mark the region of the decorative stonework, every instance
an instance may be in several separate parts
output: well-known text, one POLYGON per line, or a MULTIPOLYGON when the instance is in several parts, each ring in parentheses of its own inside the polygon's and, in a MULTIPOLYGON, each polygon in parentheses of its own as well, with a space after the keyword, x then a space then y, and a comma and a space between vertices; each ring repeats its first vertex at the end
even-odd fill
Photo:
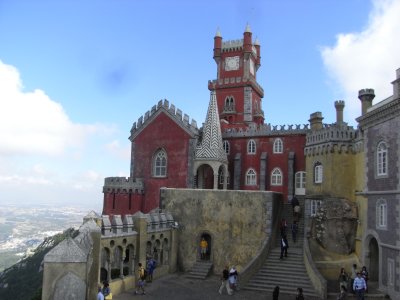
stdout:
POLYGON ((357 208, 355 204, 344 199, 325 199, 316 214, 313 220, 312 233, 321 246, 330 251, 341 254, 349 254, 354 251, 358 217, 357 214, 357 208))

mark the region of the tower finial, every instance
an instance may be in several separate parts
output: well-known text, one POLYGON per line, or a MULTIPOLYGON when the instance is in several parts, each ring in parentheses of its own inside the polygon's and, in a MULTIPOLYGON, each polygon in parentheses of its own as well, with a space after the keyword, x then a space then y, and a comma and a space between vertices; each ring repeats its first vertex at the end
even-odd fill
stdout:
POLYGON ((256 37, 254 44, 258 46, 260 45, 260 43, 258 37, 256 37))
POLYGON ((245 30, 245 32, 250 32, 251 34, 251 29, 249 23, 247 23, 245 30))
POLYGON ((220 29, 218 26, 217 29, 215 36, 217 37, 221 37, 221 34, 220 29))

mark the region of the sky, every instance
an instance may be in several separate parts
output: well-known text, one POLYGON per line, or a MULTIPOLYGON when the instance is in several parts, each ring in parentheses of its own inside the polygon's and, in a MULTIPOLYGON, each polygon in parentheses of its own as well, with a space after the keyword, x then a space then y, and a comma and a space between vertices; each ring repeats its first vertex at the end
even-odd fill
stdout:
POLYGON ((0 204, 37 205, 41 204, 82 206, 101 212, 103 195, 102 188, 105 177, 129 175, 130 157, 130 143, 128 139, 132 124, 161 99, 167 99, 201 126, 205 119, 210 93, 207 87, 208 81, 217 78, 216 65, 213 59, 213 41, 218 28, 224 41, 242 39, 247 23, 261 46, 261 66, 257 73, 257 81, 264 88, 263 108, 266 122, 273 125, 294 124, 307 124, 310 114, 317 111, 322 112, 325 124, 335 122, 334 100, 345 100, 344 120, 352 126, 357 126, 355 119, 361 114, 361 105, 357 97, 359 89, 374 88, 376 96, 374 104, 390 96, 396 69, 400 68, 400 0, 221 0, 217 1, 151 0, 60 0, 56 1, 32 0, 0 0, 0 204))

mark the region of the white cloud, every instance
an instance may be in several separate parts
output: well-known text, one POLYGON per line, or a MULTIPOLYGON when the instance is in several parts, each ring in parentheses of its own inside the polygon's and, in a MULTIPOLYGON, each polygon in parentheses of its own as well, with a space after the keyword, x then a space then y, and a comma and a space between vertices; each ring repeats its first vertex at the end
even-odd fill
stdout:
POLYGON ((373 3, 373 9, 370 14, 368 23, 366 27, 363 31, 355 33, 344 33, 338 34, 336 44, 332 47, 326 47, 322 49, 322 57, 326 68, 331 76, 337 83, 341 89, 346 101, 346 105, 345 112, 347 120, 352 120, 361 115, 361 104, 357 97, 359 89, 368 88, 374 88, 376 97, 373 103, 376 103, 388 97, 394 92, 391 83, 395 78, 395 70, 400 68, 400 42, 399 38, 400 34, 400 0, 375 0, 373 3))
POLYGON ((81 146, 86 136, 96 130, 96 126, 76 124, 71 121, 61 105, 49 98, 44 91, 38 89, 27 92, 23 91, 23 85, 18 71, 15 67, 5 64, 0 59, 0 155, 31 154, 58 155, 64 153, 67 148, 81 146))
POLYGON ((120 145, 122 144, 118 141, 120 140, 113 140, 113 141, 107 144, 106 145, 105 147, 108 152, 113 155, 121 159, 130 161, 130 143, 126 143, 126 145, 120 145))

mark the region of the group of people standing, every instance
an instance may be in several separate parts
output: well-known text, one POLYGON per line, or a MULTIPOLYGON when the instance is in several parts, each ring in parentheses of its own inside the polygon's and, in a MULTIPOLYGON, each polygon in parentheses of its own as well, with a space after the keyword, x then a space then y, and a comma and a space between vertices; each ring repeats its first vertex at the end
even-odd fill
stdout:
POLYGON ((350 290, 354 294, 355 294, 358 300, 364 299, 365 292, 368 292, 368 272, 366 266, 363 266, 361 270, 357 272, 357 265, 353 264, 351 273, 351 277, 346 273, 345 268, 342 267, 338 278, 339 282, 340 292, 337 298, 339 300, 346 299, 347 295, 347 291, 350 290))

